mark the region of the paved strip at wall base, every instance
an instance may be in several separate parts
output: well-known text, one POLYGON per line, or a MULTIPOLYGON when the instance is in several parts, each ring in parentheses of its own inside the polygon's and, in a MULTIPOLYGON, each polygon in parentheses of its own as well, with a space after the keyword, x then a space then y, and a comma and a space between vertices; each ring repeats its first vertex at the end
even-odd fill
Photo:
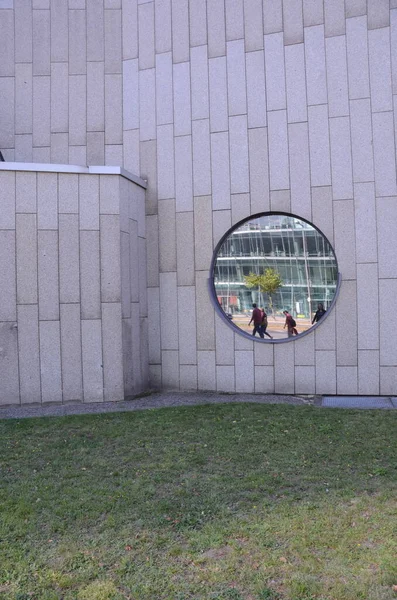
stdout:
POLYGON ((397 398, 387 397, 354 396, 323 396, 322 407, 342 408, 363 409, 390 409, 397 408, 397 398))

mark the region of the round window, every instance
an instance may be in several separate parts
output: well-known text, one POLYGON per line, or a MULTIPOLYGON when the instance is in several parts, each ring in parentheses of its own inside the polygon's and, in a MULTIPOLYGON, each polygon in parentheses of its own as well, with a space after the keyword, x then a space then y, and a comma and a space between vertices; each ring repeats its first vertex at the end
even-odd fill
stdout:
POLYGON ((335 254, 326 237, 315 227, 304 219, 293 215, 280 213, 266 213, 252 216, 236 225, 223 236, 216 248, 211 267, 211 290, 215 305, 224 319, 234 328, 243 333, 265 341, 283 341, 299 337, 326 318, 335 301, 340 279, 335 254))

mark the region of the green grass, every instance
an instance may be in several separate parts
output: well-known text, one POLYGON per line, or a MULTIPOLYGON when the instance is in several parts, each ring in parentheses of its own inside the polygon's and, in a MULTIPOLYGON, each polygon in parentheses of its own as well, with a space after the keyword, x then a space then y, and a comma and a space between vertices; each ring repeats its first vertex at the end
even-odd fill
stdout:
POLYGON ((396 600, 397 568, 397 412, 329 410, 303 406, 226 404, 90 416, 0 421, 0 598, 18 600, 154 600, 159 599, 191 600, 396 600))

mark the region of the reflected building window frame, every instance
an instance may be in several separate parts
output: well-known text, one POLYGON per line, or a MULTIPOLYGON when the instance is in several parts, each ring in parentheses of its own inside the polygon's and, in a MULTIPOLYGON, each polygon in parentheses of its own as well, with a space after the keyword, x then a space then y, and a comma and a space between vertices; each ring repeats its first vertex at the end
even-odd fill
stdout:
MULTIPOLYGON (((216 312, 223 321, 237 333, 248 339, 266 343, 283 343, 293 341, 310 334, 325 321, 333 310, 338 297, 342 278, 338 266, 337 258, 332 245, 320 229, 306 219, 294 214, 275 211, 268 211, 251 215, 235 224, 224 234, 217 244, 213 253, 208 281, 208 289, 211 300, 216 312), (319 258, 327 256, 333 260, 334 265, 332 269, 336 269, 335 278, 327 287, 334 287, 333 299, 329 301, 327 293, 328 306, 325 314, 321 320, 309 326, 307 330, 301 332, 296 336, 277 339, 264 339, 252 335, 251 332, 245 331, 234 322, 230 315, 222 307, 219 301, 215 281, 215 270, 219 265, 218 259, 224 262, 227 258, 227 253, 221 250, 232 234, 246 225, 246 232, 262 231, 259 224, 253 222, 264 217, 279 217, 278 221, 275 221, 274 227, 269 226, 266 230, 279 235, 283 244, 282 231, 286 229, 282 223, 287 218, 296 221, 296 231, 308 230, 316 232, 318 240, 322 239, 322 247, 328 250, 328 254, 324 250, 322 256, 317 247, 316 253, 312 243, 311 253, 303 248, 302 258, 305 257, 307 267, 307 256, 315 262, 316 254, 319 258)), ((293 255, 287 253, 285 247, 276 251, 272 246, 272 254, 279 263, 283 260, 291 259, 293 255)), ((236 253, 242 263, 245 255, 240 246, 236 253)), ((310 310, 308 317, 311 323, 315 310, 310 310)), ((325 279, 328 284, 328 277, 327 268, 324 267, 325 279)), ((256 255, 258 246, 251 253, 251 257, 256 255)), ((229 245, 233 247, 235 240, 230 239, 229 245)), ((240 264, 241 273, 245 265, 240 264)), ((312 290, 317 287, 310 284, 312 290)), ((314 305, 321 301, 315 300, 314 305)), ((304 232, 301 237, 304 238, 304 232)), ((306 270, 306 278, 308 274, 306 270)))

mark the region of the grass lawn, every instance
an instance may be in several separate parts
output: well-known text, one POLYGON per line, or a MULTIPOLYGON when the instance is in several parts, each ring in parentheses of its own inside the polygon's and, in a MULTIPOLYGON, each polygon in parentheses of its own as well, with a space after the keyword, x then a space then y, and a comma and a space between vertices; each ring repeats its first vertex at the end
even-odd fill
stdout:
POLYGON ((307 406, 227 404, 89 416, 0 421, 0 598, 18 600, 124 600, 202 600, 391 600, 397 597, 397 412, 320 409, 307 406))

